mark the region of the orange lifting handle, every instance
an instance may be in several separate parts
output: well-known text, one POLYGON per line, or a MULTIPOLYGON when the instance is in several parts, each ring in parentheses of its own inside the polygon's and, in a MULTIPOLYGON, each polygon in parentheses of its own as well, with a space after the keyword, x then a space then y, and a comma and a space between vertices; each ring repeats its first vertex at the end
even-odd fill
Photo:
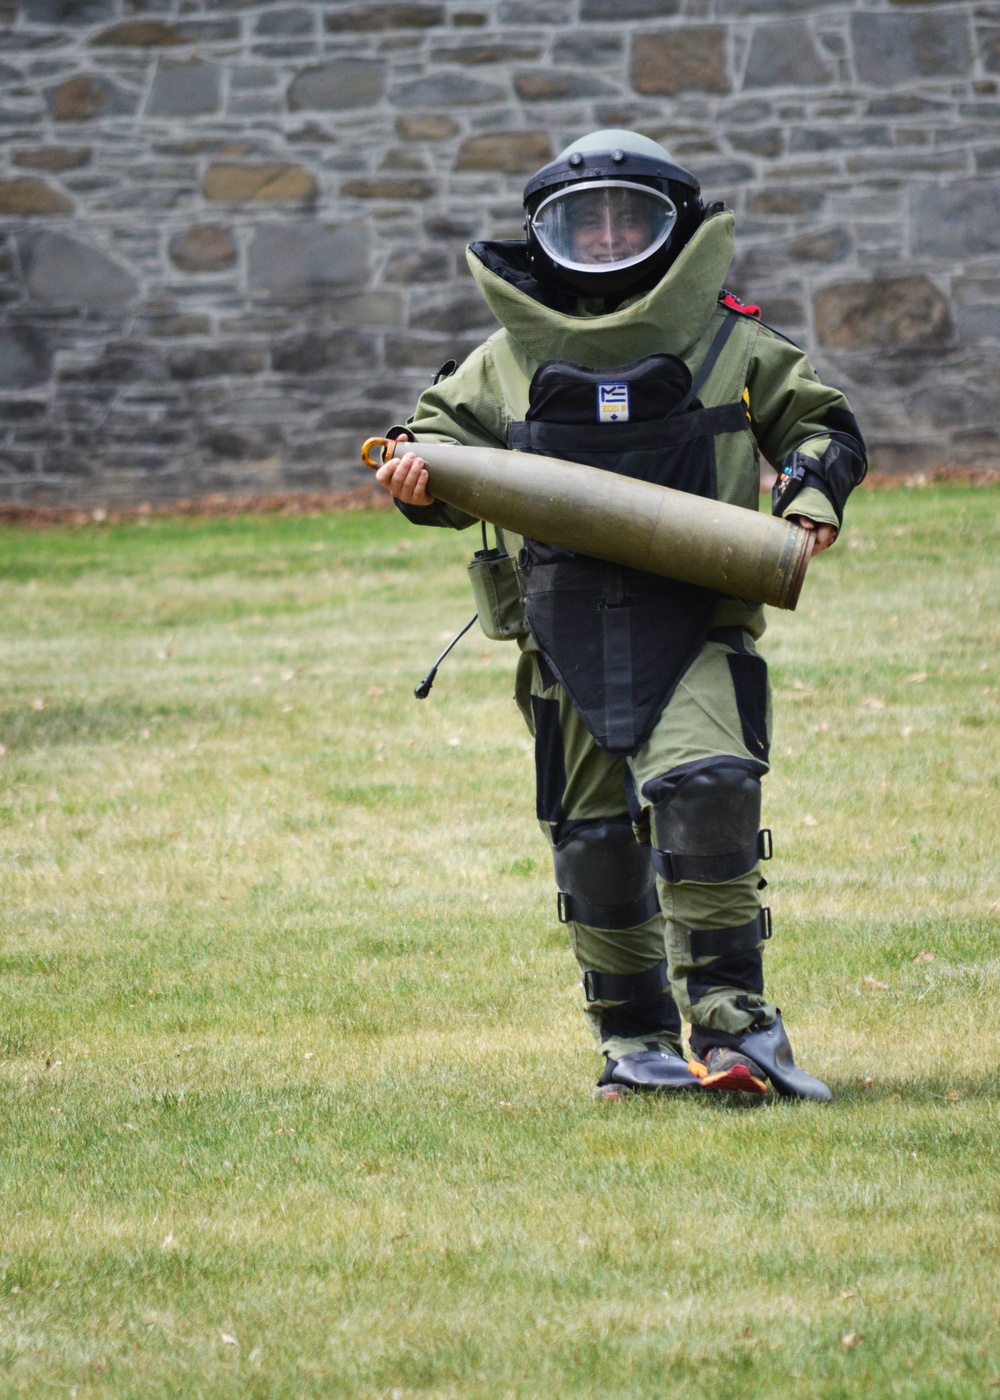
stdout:
POLYGON ((364 442, 361 451, 361 459, 366 466, 372 469, 376 469, 393 455, 397 442, 402 439, 389 439, 381 437, 372 437, 364 442), (383 449, 381 459, 373 459, 372 452, 379 447, 383 449))

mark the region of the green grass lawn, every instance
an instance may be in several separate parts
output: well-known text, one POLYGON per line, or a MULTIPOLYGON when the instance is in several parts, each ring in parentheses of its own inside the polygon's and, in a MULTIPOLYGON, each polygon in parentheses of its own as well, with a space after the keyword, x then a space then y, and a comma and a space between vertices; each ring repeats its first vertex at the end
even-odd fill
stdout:
POLYGON ((765 643, 777 695, 778 729, 765 803, 778 854, 769 873, 776 931, 765 964, 801 1062, 835 1087, 834 1104, 733 1108, 705 1100, 593 1103, 588 1094, 600 1066, 582 1026, 576 970, 555 917, 547 852, 534 820, 531 744, 511 700, 515 648, 469 634, 422 705, 411 688, 471 609, 462 565, 473 537, 413 529, 391 512, 0 533, 0 894, 0 1397, 698 1397, 981 1397, 1000 1392, 1000 1100, 997 1016, 1000 1005, 1000 490, 944 486, 858 494, 846 538, 812 565, 798 613, 773 615, 765 643))

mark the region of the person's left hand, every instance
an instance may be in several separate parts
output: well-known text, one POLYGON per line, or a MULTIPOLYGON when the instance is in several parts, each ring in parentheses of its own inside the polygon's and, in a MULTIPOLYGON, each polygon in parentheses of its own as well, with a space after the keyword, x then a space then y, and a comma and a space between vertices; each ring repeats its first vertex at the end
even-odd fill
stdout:
POLYGON ((830 547, 837 538, 838 532, 837 527, 827 524, 818 524, 806 516, 789 516, 793 522, 810 531, 814 532, 812 551, 814 555, 830 547))

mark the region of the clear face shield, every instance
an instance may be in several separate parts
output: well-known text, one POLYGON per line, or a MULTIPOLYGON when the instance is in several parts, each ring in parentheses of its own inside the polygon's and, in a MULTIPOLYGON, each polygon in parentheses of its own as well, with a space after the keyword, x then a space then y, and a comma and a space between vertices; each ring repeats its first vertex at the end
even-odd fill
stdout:
POLYGON ((677 219, 677 209, 668 196, 652 188, 622 181, 586 181, 560 189, 541 203, 532 218, 532 228, 539 245, 554 263, 569 270, 586 273, 610 272, 631 267, 643 261, 667 243, 677 219))

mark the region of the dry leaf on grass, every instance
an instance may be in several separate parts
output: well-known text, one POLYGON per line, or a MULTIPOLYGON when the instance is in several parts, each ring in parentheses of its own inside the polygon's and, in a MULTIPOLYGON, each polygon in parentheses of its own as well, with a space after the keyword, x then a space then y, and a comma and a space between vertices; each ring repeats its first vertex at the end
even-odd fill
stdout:
POLYGON ((875 697, 869 697, 861 702, 861 707, 873 710, 882 710, 885 706, 885 702, 875 697))
POLYGON ((915 963, 928 963, 935 960, 935 954, 926 950, 921 950, 912 957, 911 961, 915 963))
POLYGON ((868 986, 874 989, 881 990, 889 990, 889 984, 883 981, 877 979, 871 975, 866 975, 863 979, 864 985, 868 986))
POLYGON ((846 1349, 850 1349, 857 1345, 864 1335, 853 1331, 844 1335, 842 1339, 842 1346, 846 1349))
POLYGON ((924 671, 912 674, 906 677, 906 683, 920 683, 926 681, 928 677, 928 673, 924 671))
POLYGON ((806 815, 803 819, 803 824, 810 826, 818 826, 818 819, 811 815, 806 815))
POLYGON ((172 1233, 168 1233, 161 1246, 161 1250, 166 1251, 170 1251, 178 1247, 178 1243, 172 1233))
POLYGON ((236 1338, 225 1332, 221 1332, 220 1335, 222 1343, 226 1345, 238 1346, 239 1344, 236 1338))

